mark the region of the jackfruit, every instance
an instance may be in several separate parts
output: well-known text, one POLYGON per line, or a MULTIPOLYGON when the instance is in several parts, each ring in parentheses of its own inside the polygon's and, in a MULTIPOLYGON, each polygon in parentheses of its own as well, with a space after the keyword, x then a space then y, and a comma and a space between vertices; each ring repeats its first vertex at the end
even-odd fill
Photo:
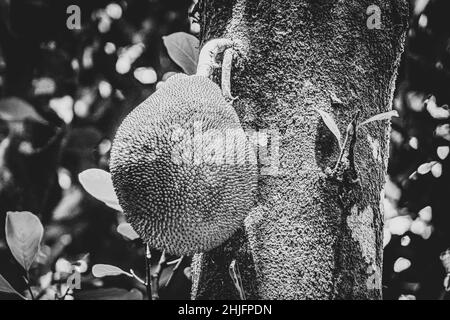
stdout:
POLYGON ((224 98, 218 85, 206 77, 177 74, 168 79, 159 89, 131 112, 118 128, 111 151, 110 168, 114 188, 128 221, 144 241, 154 248, 165 250, 170 254, 186 255, 207 251, 223 243, 240 227, 253 203, 257 182, 257 167, 254 147, 242 128, 235 110, 224 98))

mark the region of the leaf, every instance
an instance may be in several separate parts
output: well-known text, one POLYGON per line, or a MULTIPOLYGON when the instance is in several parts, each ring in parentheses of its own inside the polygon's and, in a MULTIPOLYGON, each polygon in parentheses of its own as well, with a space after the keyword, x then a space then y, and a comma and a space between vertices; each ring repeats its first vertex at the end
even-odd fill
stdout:
POLYGON ((417 172, 422 175, 424 175, 431 171, 432 167, 438 162, 434 161, 431 161, 433 162, 425 163, 423 164, 418 167, 417 172))
POLYGON ((15 97, 5 98, 0 100, 0 118, 1 118, 7 121, 22 121, 26 119, 34 120, 34 121, 46 124, 49 123, 45 119, 38 114, 32 106, 25 101, 19 98, 15 97))
POLYGON ((137 80, 143 84, 152 84, 157 82, 157 75, 155 70, 151 67, 139 67, 134 70, 134 76, 137 80))
POLYGON ((431 171, 432 175, 436 178, 440 178, 442 174, 442 164, 440 163, 436 163, 432 166, 431 171))
POLYGON ((190 280, 192 279, 192 271, 191 267, 186 267, 185 269, 184 267, 183 273, 189 281, 190 280))
POLYGON ((399 273, 407 269, 411 266, 411 261, 405 258, 401 257, 397 259, 394 264, 394 272, 399 273))
POLYGON ((27 271, 28 271, 38 253, 44 230, 44 229, 38 217, 29 212, 7 212, 5 228, 6 238, 9 247, 14 257, 23 267, 27 271))
POLYGON ((105 289, 86 290, 75 292, 74 296, 76 300, 143 300, 143 295, 140 291, 136 289, 132 289, 129 291, 125 289, 117 288, 103 288, 105 289))
POLYGON ((442 160, 445 160, 449 154, 450 152, 450 148, 447 146, 439 146, 437 149, 437 153, 438 157, 442 160))
POLYGON ((408 231, 412 223, 412 218, 409 216, 397 216, 388 220, 386 223, 386 228, 389 230, 392 235, 402 235, 408 231))
POLYGON ((375 121, 390 120, 392 116, 393 117, 399 117, 399 115, 397 111, 396 110, 393 110, 379 114, 376 115, 360 123, 358 127, 360 127, 367 124, 375 121))
POLYGON ((328 113, 321 110, 315 110, 321 115, 322 119, 328 128, 333 134, 336 138, 338 142, 340 149, 342 149, 342 141, 340 132, 338 127, 333 117, 328 113))
POLYGON ((423 208, 418 212, 418 215, 422 221, 427 222, 425 223, 430 223, 432 219, 432 208, 431 206, 427 206, 423 208))
POLYGON ((191 75, 195 74, 197 68, 199 53, 199 40, 194 36, 187 33, 181 32, 177 32, 163 37, 163 42, 167 49, 169 55, 172 60, 183 69, 186 74, 191 75))
POLYGON ((31 82, 34 88, 34 95, 38 96, 43 95, 51 95, 55 92, 56 88, 56 84, 54 80, 51 78, 47 77, 43 77, 41 78, 35 79, 31 82))
POLYGON ((425 9, 429 3, 431 1, 427 0, 416 0, 414 4, 414 15, 419 16, 425 9))
POLYGON ((2 292, 14 294, 18 295, 22 298, 25 299, 25 297, 24 297, 14 289, 6 279, 0 274, 0 292, 2 292))
POLYGON ((118 267, 112 265, 104 264, 97 264, 93 266, 92 270, 92 274, 96 277, 117 276, 122 275, 126 275, 130 277, 134 277, 131 274, 125 271, 118 267))
POLYGON ((69 124, 73 120, 74 114, 74 102, 72 98, 68 95, 65 96, 60 98, 54 98, 49 101, 49 106, 58 116, 60 118, 66 123, 69 124))
POLYGON ((121 234, 123 236, 131 240, 135 240, 139 238, 141 238, 140 237, 132 227, 131 224, 127 223, 120 223, 117 228, 117 232, 121 234))
POLYGON ((426 101, 425 104, 427 110, 431 117, 438 120, 444 120, 449 118, 450 116, 450 112, 447 105, 439 106, 437 105, 435 97, 432 97, 426 101))
POLYGON ((89 169, 80 173, 78 177, 81 184, 86 191, 94 197, 99 200, 103 202, 108 206, 119 211, 123 211, 119 204, 119 202, 115 193, 112 182, 110 173, 103 170, 97 169, 89 169))
MULTIPOLYGON (((176 270, 174 265, 170 265, 170 266, 165 267, 161 272, 159 283, 160 288, 167 287, 171 281, 173 277, 176 270)), ((153 269, 152 267, 152 271, 153 273, 153 269)))

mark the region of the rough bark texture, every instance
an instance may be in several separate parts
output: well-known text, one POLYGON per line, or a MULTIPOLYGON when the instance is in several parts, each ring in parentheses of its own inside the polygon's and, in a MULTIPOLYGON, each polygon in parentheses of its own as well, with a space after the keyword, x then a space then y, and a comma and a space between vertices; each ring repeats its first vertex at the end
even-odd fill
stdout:
POLYGON ((232 86, 234 95, 239 97, 234 104, 244 127, 259 130, 272 128, 279 131, 279 174, 275 176, 260 175, 258 201, 245 222, 245 227, 226 243, 210 252, 195 256, 193 299, 218 299, 239 298, 228 274, 229 263, 236 258, 243 277, 243 285, 248 297, 255 299, 376 299, 381 297, 381 286, 375 280, 375 288, 367 285, 374 279, 373 270, 377 268, 379 276, 382 263, 382 213, 380 199, 384 184, 388 153, 389 121, 372 122, 358 130, 355 152, 355 162, 360 182, 350 186, 327 178, 324 170, 336 163, 339 152, 336 140, 324 124, 316 110, 322 110, 333 115, 342 133, 359 110, 361 120, 391 109, 396 74, 407 24, 408 10, 405 0, 209 0, 203 3, 202 18, 202 40, 223 37, 242 40, 244 44, 240 68, 234 70, 232 86), (381 29, 369 29, 366 24, 368 6, 375 4, 381 9, 381 29))

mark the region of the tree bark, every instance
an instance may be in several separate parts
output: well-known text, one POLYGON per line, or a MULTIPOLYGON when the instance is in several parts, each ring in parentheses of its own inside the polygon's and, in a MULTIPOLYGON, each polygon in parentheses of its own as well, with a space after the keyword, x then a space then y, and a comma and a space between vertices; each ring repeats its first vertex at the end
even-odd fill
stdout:
POLYGON ((380 204, 387 166, 389 139, 389 121, 372 122, 357 131, 354 153, 355 167, 360 181, 354 184, 330 179, 325 172, 327 167, 333 168, 339 156, 338 144, 316 110, 325 111, 333 116, 342 134, 358 112, 360 120, 391 110, 396 76, 408 21, 408 8, 406 0, 258 0, 203 0, 202 17, 202 41, 222 37, 241 40, 244 44, 241 54, 239 67, 234 69, 232 83, 233 95, 240 97, 233 103, 245 129, 262 130, 270 129, 278 131, 279 169, 276 175, 260 175, 257 202, 245 222, 245 226, 226 243, 212 251, 195 256, 193 264, 193 299, 231 299, 239 297, 228 273, 228 265, 235 258, 242 274, 247 299, 381 299, 382 235, 383 216, 380 204), (380 9, 381 24, 379 29, 369 29, 367 7, 377 5, 380 9))

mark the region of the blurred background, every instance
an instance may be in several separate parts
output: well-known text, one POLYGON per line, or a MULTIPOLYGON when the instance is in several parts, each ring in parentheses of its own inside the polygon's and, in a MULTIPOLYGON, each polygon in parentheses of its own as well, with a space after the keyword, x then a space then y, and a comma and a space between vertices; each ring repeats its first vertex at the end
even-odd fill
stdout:
MULTIPOLYGON (((139 299, 145 297, 145 287, 135 278, 125 274, 99 278, 92 276, 91 267, 96 264, 110 264, 127 271, 131 269, 140 278, 145 278, 144 247, 138 240, 127 239, 117 228, 123 221, 123 215, 85 192, 78 179, 78 173, 90 168, 108 169, 109 153, 114 132, 124 117, 136 106, 156 90, 156 85, 175 72, 184 72, 169 56, 161 37, 182 31, 197 36, 201 28, 188 13, 194 8, 193 0, 124 0, 120 1, 0 0, 0 274, 18 291, 40 299, 139 299), (45 229, 42 247, 26 277, 5 242, 5 220, 7 211, 30 211, 39 217, 45 229), (74 4, 81 8, 81 29, 66 29, 67 7, 74 4), (81 290, 67 290, 67 279, 75 270, 80 274, 81 290)), ((450 196, 449 152, 450 140, 450 38, 450 2, 446 0, 411 0, 411 14, 407 45, 400 70, 394 106, 401 116, 393 119, 388 182, 386 186, 385 211, 383 289, 385 299, 450 299, 447 275, 450 271, 450 196)), ((169 264, 164 266, 160 281, 160 299, 188 299, 190 295, 190 258, 167 257, 169 264)), ((157 267, 160 252, 152 252, 152 264, 157 267)), ((0 293, 0 299, 16 299, 17 296, 0 293)))

